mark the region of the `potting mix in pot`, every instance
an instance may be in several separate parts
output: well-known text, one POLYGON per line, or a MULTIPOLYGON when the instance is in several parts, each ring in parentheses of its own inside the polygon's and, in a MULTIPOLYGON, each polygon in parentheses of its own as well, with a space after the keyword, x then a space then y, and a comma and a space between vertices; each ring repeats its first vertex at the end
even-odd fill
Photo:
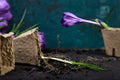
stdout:
MULTIPOLYGON (((4 77, 0 79, 6 79, 7 75, 11 74, 12 79, 14 79, 14 76, 13 74, 12 76, 12 72, 16 71, 17 72, 18 65, 19 63, 24 70, 25 68, 24 64, 33 68, 29 71, 30 74, 35 71, 43 71, 49 72, 44 74, 53 73, 51 72, 59 73, 61 72, 55 72, 55 70, 59 71, 56 67, 58 63, 60 68, 58 68, 58 69, 69 70, 67 71, 72 71, 72 68, 79 71, 83 70, 83 72, 87 70, 89 70, 97 72, 103 72, 107 71, 106 67, 104 67, 101 65, 94 64, 94 62, 90 63, 89 61, 87 64, 85 56, 86 55, 87 57, 87 59, 99 61, 107 61, 117 59, 115 58, 109 58, 99 59, 90 57, 90 55, 94 55, 92 54, 93 53, 85 55, 83 50, 82 54, 84 54, 84 56, 81 55, 76 53, 74 53, 62 52, 62 48, 57 54, 56 50, 50 51, 47 52, 46 45, 47 45, 45 39, 44 32, 39 32, 38 29, 38 25, 36 24, 23 31, 19 30, 22 26, 25 15, 27 10, 25 9, 21 19, 18 24, 15 23, 12 28, 10 32, 7 32, 8 28, 12 26, 9 26, 9 21, 14 17, 11 13, 10 8, 10 6, 7 0, 0 0, 0 76, 2 76, 4 77), (70 58, 65 56, 69 56, 71 55, 75 55, 70 58), (80 59, 80 60, 75 59, 71 58, 74 57, 80 59), (54 55, 58 55, 59 57, 54 56, 54 55), (45 53, 49 53, 50 54, 45 54, 45 53)), ((100 26, 102 33, 104 41, 106 54, 112 56, 120 57, 120 48, 119 50, 120 39, 118 35, 120 34, 120 29, 116 28, 112 28, 102 21, 98 19, 96 19, 93 21, 80 18, 69 12, 64 12, 62 17, 61 22, 62 26, 69 28, 70 27, 76 25, 74 24, 85 23, 92 24, 98 26, 100 26)), ((100 58, 102 56, 98 54, 95 55, 100 58)), ((38 76, 43 76, 43 74, 42 72, 40 75, 38 76)), ((23 79, 20 80, 22 80, 26 78, 25 75, 23 79)), ((15 78, 15 80, 17 80, 17 78, 15 78)))

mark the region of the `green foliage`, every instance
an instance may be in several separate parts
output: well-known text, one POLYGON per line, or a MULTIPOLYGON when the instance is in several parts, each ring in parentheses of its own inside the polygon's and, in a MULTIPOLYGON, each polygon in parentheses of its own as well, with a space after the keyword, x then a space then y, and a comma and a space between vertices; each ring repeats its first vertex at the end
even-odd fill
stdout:
POLYGON ((88 68, 96 71, 101 71, 105 70, 105 69, 96 65, 92 64, 83 63, 79 62, 74 62, 73 60, 72 64, 75 65, 88 68))
POLYGON ((0 26, 0 30, 2 27, 3 26, 0 26))
POLYGON ((17 25, 15 24, 14 23, 12 30, 10 31, 15 33, 16 36, 16 32, 18 34, 21 27, 23 23, 24 17, 25 19, 26 11, 25 9, 21 19, 17 25))
POLYGON ((17 36, 23 33, 24 32, 25 32, 33 28, 37 27, 37 24, 33 25, 34 26, 29 27, 23 31, 20 31, 21 26, 22 28, 23 21, 25 17, 26 13, 26 9, 25 9, 21 19, 20 20, 18 24, 14 24, 12 29, 11 32, 14 32, 15 36, 17 36))
POLYGON ((20 34, 32 29, 38 26, 38 24, 34 24, 34 25, 28 28, 23 31, 20 32, 20 34))
POLYGON ((106 30, 110 29, 110 26, 109 26, 105 23, 97 19, 95 19, 96 22, 100 24, 101 28, 108 29, 106 30))

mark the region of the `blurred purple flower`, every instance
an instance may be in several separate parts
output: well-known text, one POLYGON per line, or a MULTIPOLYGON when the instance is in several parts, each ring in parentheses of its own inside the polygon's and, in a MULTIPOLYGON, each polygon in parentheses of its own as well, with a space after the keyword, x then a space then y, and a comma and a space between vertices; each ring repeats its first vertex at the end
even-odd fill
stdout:
POLYGON ((8 0, 0 0, 0 13, 2 13, 8 11, 10 8, 10 6, 8 2, 6 1, 8 0))
POLYGON ((13 35, 12 38, 16 38, 16 35, 13 35))
POLYGON ((6 26, 4 27, 8 26, 8 24, 6 20, 2 21, 0 19, 0 27, 6 26))
POLYGON ((44 32, 39 32, 40 43, 41 49, 45 49, 46 45, 45 39, 44 32))
POLYGON ((5 20, 1 21, 0 19, 0 32, 6 30, 8 27, 8 22, 5 20))
POLYGON ((2 13, 0 16, 0 21, 1 19, 6 20, 11 20, 12 19, 12 15, 10 11, 9 11, 5 13, 2 13))
POLYGON ((72 26, 78 23, 88 23, 96 25, 99 25, 99 23, 92 21, 80 18, 69 12, 64 12, 61 22, 63 26, 68 27, 72 26))
POLYGON ((7 29, 8 27, 8 22, 12 17, 12 15, 10 11, 10 6, 7 0, 0 0, 0 30, 1 32, 7 29))

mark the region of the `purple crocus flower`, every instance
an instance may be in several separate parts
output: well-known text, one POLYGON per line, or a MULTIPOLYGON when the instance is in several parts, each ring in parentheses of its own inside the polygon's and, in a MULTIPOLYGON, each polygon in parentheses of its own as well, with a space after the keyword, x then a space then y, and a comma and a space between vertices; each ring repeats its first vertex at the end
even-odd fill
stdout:
POLYGON ((8 11, 10 8, 10 6, 8 2, 6 1, 8 0, 0 0, 0 13, 2 13, 8 11))
POLYGON ((45 49, 46 45, 45 39, 44 32, 39 32, 40 43, 41 49, 45 49))
POLYGON ((8 22, 12 17, 12 15, 10 11, 10 6, 7 0, 0 0, 0 30, 1 32, 7 29, 8 27, 8 22))
POLYGON ((99 23, 92 21, 80 18, 69 12, 64 12, 61 22, 63 26, 68 27, 72 26, 78 23, 88 23, 96 25, 99 25, 99 23))
POLYGON ((0 20, 3 19, 3 20, 7 20, 8 21, 12 19, 12 15, 10 11, 9 11, 5 13, 2 13, 0 16, 0 20))
POLYGON ((8 22, 6 20, 2 21, 0 19, 0 32, 6 30, 8 27, 8 22))
POLYGON ((4 26, 6 26, 4 27, 8 26, 8 24, 6 20, 2 21, 0 21, 0 28, 4 26))

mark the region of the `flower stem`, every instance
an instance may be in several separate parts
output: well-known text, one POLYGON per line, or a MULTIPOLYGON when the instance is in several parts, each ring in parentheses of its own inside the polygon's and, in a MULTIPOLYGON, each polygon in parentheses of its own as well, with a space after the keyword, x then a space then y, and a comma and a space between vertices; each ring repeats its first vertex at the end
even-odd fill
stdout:
POLYGON ((72 64, 72 62, 70 61, 65 60, 57 58, 51 57, 46 57, 42 56, 42 59, 50 59, 55 60, 60 62, 69 63, 67 64, 72 64))
POLYGON ((96 22, 89 20, 84 20, 83 18, 82 22, 86 22, 87 23, 96 25, 100 26, 100 24, 96 22))

